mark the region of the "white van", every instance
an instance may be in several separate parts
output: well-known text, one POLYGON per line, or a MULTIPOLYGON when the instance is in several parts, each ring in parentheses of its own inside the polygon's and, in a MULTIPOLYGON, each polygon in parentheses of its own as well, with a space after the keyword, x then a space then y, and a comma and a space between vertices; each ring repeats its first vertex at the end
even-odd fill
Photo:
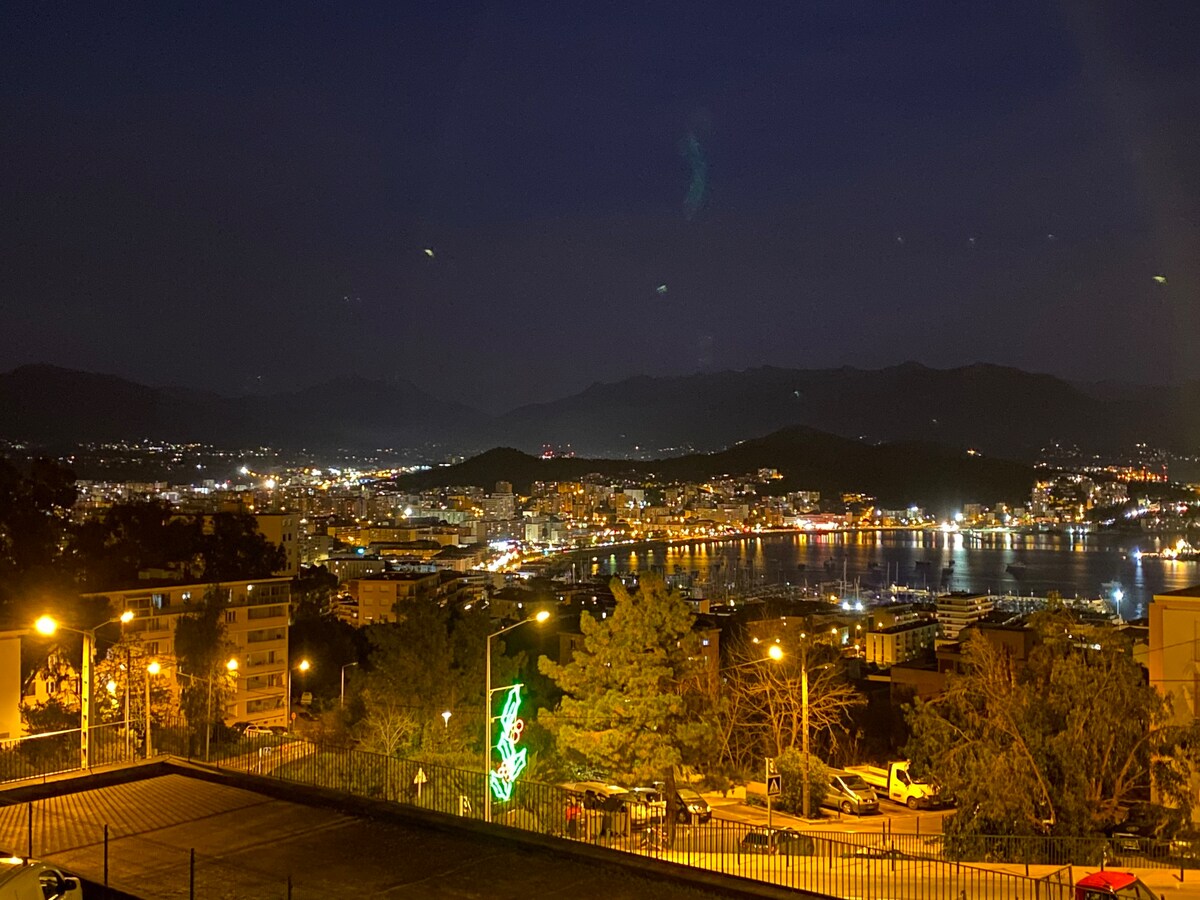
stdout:
POLYGON ((0 858, 0 900, 82 900, 84 895, 80 879, 66 875, 57 869, 33 860, 25 860, 18 857, 6 856, 0 858))

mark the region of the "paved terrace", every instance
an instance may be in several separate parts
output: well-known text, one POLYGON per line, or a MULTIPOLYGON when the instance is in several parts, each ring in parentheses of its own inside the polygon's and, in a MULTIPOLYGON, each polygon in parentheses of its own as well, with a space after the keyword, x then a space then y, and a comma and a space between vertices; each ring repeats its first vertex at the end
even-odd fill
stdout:
MULTIPOLYGON (((660 877, 608 861, 526 845, 502 837, 450 828, 397 815, 373 818, 260 793, 178 767, 159 765, 121 774, 132 780, 81 790, 95 779, 66 779, 34 789, 42 799, 32 800, 33 854, 103 884, 105 869, 105 825, 108 831, 108 884, 135 897, 169 900, 189 897, 190 849, 195 848, 195 897, 205 900, 288 897, 305 900, 358 896, 389 898, 572 898, 695 900, 716 897, 783 896, 778 889, 707 884, 660 877)), ((23 855, 28 849, 30 823, 27 788, 15 787, 0 794, 0 847, 23 855)), ((306 789, 296 787, 290 794, 302 798, 306 789)), ((789 897, 817 896, 788 892, 789 897)))

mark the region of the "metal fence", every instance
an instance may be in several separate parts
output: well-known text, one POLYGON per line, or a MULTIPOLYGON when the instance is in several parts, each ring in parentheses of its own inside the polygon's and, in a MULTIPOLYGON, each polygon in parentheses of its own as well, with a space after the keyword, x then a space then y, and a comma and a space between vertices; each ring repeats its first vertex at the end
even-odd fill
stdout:
MULTIPOLYGON (((888 833, 847 835, 845 839, 863 848, 887 846, 903 857, 940 859, 948 861, 1039 866, 1063 866, 1192 869, 1200 868, 1200 848, 1189 842, 1158 840, 1127 835, 1080 837, 974 835, 967 837, 940 834, 900 834, 888 833)), ((819 837, 820 832, 805 832, 819 837)))
MULTIPOLYGON (((652 819, 647 806, 619 804, 611 809, 553 785, 520 780, 508 802, 492 801, 491 816, 494 824, 741 877, 838 896, 889 897, 899 900, 958 900, 973 897, 1025 900, 1067 900, 1070 895, 1070 866, 1200 867, 1188 846, 1146 839, 977 837, 967 841, 940 834, 844 833, 805 831, 772 838, 761 828, 725 821, 670 826, 652 819)), ((485 818, 486 777, 480 772, 278 735, 246 737, 222 730, 207 746, 210 763, 241 772, 478 820, 485 818)), ((38 808, 30 805, 23 813, 0 807, 0 836, 15 853, 27 844, 39 855, 104 852, 104 872, 109 871, 108 840, 121 838, 121 854, 138 845, 163 856, 162 897, 191 896, 198 882, 218 884, 223 876, 221 860, 161 846, 145 835, 93 826, 94 834, 68 836, 52 827, 39 827, 38 808)), ((12 782, 79 770, 79 728, 0 743, 0 782, 12 782)), ((124 763, 144 755, 143 737, 113 722, 90 730, 90 766, 124 763)), ((181 720, 154 725, 152 752, 200 760, 205 755, 204 735, 181 720)), ((42 815, 51 822, 52 806, 43 806, 42 815)), ((213 888, 198 895, 219 896, 213 888)))
MULTIPOLYGON (((0 783, 40 778, 79 770, 81 766, 81 728, 33 735, 11 740, 0 741, 0 783)), ((105 766, 140 759, 142 755, 142 743, 139 734, 126 731, 122 723, 118 722, 89 727, 89 767, 105 766)))
MULTIPOLYGON (((518 781, 508 802, 492 801, 491 816, 494 824, 697 868, 835 896, 886 897, 896 900, 955 900, 981 896, 996 900, 1070 900, 1070 874, 1059 870, 1031 875, 995 870, 945 858, 940 847, 926 853, 908 852, 893 846, 868 845, 841 834, 794 833, 790 840, 773 839, 761 828, 720 820, 672 827, 652 817, 650 807, 634 804, 605 807, 603 802, 575 795, 560 786, 518 781)), ((485 818, 483 773, 295 739, 263 736, 236 740, 211 749, 211 761, 216 765, 256 776, 334 790, 477 820, 485 818)), ((166 752, 178 752, 195 745, 183 731, 155 742, 166 752)))
POLYGON ((51 860, 69 871, 86 872, 92 885, 105 889, 101 893, 85 892, 88 897, 130 896, 152 897, 156 900, 222 900, 249 896, 295 900, 316 900, 318 894, 293 890, 289 879, 258 871, 243 860, 231 864, 219 856, 182 848, 154 838, 153 830, 140 828, 133 822, 102 823, 72 807, 73 798, 69 795, 0 806, 0 845, 6 853, 51 860))

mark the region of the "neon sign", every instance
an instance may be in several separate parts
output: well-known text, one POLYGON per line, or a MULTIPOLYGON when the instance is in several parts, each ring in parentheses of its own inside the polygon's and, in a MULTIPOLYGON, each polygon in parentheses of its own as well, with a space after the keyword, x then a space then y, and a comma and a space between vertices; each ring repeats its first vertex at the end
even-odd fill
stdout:
POLYGON ((521 739, 525 723, 518 716, 521 700, 521 685, 514 685, 507 694, 500 718, 500 736, 496 744, 496 749, 502 760, 493 772, 489 773, 489 787, 494 798, 501 802, 508 801, 511 797, 517 780, 527 763, 527 748, 517 749, 517 745, 521 739))

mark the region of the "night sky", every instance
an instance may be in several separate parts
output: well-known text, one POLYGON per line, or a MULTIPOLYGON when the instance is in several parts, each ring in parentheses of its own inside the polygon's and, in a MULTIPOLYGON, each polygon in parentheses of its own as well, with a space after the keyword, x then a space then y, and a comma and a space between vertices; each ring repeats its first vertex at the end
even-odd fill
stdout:
POLYGON ((1200 3, 1181 2, 789 3, 230 4, 148 5, 25 3, 6 6, 0 62, 3 140, 0 293, 0 369, 37 361, 219 391, 280 390, 349 374, 410 379, 433 393, 494 410, 569 393, 597 380, 762 365, 880 367, 913 358, 939 367, 986 360, 1083 379, 1162 381, 1200 377, 1200 54, 1200 3))

